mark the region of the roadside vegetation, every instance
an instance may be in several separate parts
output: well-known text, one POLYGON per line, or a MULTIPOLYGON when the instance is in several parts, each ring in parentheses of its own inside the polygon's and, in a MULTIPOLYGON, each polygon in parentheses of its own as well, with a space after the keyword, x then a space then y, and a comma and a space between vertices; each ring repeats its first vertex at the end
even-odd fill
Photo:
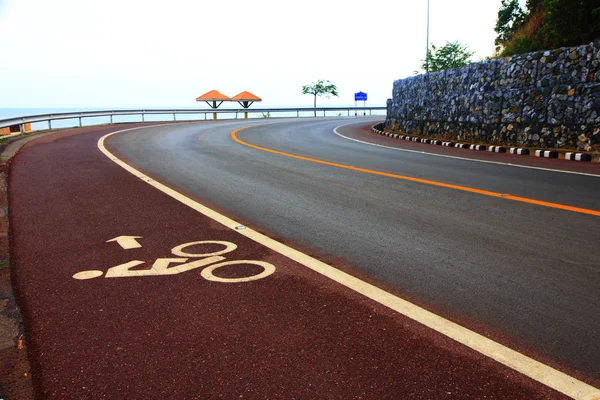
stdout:
MULTIPOLYGON (((600 38, 600 0, 527 0, 523 9, 518 0, 501 0, 501 6, 498 12, 495 30, 497 36, 495 40, 496 52, 492 58, 507 57, 512 55, 571 46, 585 45, 600 38)), ((452 41, 439 48, 432 44, 421 64, 421 69, 413 73, 434 72, 452 68, 459 68, 472 62, 472 55, 467 46, 457 41, 452 41)))
POLYGON ((535 51, 587 44, 600 37, 600 1, 596 0, 527 0, 525 10, 521 7, 518 0, 502 0, 495 28, 497 35, 495 42, 496 46, 496 57, 503 57, 535 51))
MULTIPOLYGON (((433 43, 427 52, 425 60, 422 60, 421 69, 425 72, 434 72, 452 68, 459 68, 470 63, 473 52, 469 51, 467 46, 457 41, 449 42, 447 41, 445 45, 441 47, 437 47, 433 43)), ((421 72, 415 71, 415 75, 421 72)))
POLYGON ((338 91, 337 86, 333 84, 328 80, 318 80, 310 85, 304 85, 302 88, 302 94, 310 94, 314 96, 314 107, 315 109, 314 114, 316 118, 316 101, 318 96, 323 96, 328 98, 332 95, 338 97, 338 91))

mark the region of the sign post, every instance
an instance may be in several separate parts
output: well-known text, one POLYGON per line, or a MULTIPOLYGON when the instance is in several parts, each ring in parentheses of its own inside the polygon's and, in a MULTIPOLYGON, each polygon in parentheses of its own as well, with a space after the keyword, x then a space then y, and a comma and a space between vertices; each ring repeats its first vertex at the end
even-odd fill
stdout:
MULTIPOLYGON (((357 107, 357 102, 360 101, 364 101, 363 106, 366 107, 367 94, 361 91, 356 93, 355 92, 354 98, 355 96, 355 107, 357 107)), ((364 111, 363 115, 366 115, 366 111, 364 111)), ((355 112, 355 117, 357 114, 355 110, 355 112)))

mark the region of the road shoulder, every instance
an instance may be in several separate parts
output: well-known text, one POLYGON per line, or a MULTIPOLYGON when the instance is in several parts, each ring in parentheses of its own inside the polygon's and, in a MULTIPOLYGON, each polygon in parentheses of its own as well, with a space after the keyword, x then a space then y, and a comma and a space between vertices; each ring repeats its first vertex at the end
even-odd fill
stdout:
MULTIPOLYGON (((37 393, 52 396, 129 393, 133 398, 149 391, 168 396, 199 394, 230 397, 244 393, 259 399, 269 393, 289 397, 319 393, 327 397, 378 394, 380 398, 398 394, 416 398, 428 398, 451 394, 466 397, 489 394, 549 398, 557 394, 482 356, 338 285, 228 230, 148 186, 146 182, 125 173, 91 148, 102 132, 92 132, 87 135, 40 140, 34 147, 20 154, 11 173, 11 198, 16 206, 14 250, 18 294, 24 301, 25 320, 31 330, 35 364, 37 393), (82 272, 95 279, 103 275, 102 269, 135 258, 147 262, 165 260, 165 254, 181 255, 174 245, 200 239, 223 240, 237 244, 236 259, 261 259, 277 266, 277 274, 253 284, 225 285, 205 281, 201 274, 117 278, 76 281, 82 272), (143 236, 144 248, 127 250, 127 254, 106 239, 125 233, 143 236), (155 379, 158 365, 162 366, 160 380, 155 379)), ((115 277, 117 266, 108 269, 106 277, 115 277)))
POLYGON ((347 139, 362 142, 366 145, 372 145, 388 147, 400 150, 429 154, 433 156, 452 157, 475 161, 501 164, 516 167, 544 169, 573 173, 591 174, 600 176, 600 162, 584 162, 561 159, 553 159, 528 155, 518 155, 506 153, 498 153, 487 151, 459 148, 423 143, 376 134, 371 129, 374 123, 360 123, 342 126, 338 130, 338 135, 347 139))
MULTIPOLYGON (((98 130, 106 130, 106 126, 90 126, 90 127, 38 132, 12 137, 0 144, 0 399, 21 400, 28 400, 34 398, 30 363, 24 326, 18 300, 13 289, 13 275, 10 262, 9 189, 8 181, 10 170, 10 161, 23 147, 36 140, 43 138, 55 140, 61 137, 70 136, 98 130)), ((139 124, 126 124, 133 126, 139 126, 139 124)))

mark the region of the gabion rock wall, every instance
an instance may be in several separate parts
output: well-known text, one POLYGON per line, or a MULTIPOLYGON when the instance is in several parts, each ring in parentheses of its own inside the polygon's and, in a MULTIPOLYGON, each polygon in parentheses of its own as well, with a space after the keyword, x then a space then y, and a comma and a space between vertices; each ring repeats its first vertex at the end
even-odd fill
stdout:
POLYGON ((451 140, 462 140, 477 143, 513 145, 530 147, 575 149, 581 151, 600 151, 600 40, 589 45, 537 52, 473 64, 460 68, 415 76, 395 81, 393 87, 393 98, 387 100, 387 115, 385 128, 392 131, 451 140))

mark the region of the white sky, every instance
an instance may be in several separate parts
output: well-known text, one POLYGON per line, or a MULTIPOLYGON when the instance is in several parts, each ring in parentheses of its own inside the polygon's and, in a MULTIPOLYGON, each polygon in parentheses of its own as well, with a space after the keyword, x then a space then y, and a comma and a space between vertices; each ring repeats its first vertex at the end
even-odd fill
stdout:
MULTIPOLYGON (((312 106, 312 96, 301 94, 301 86, 319 79, 328 79, 338 86, 340 98, 318 99, 317 105, 329 106, 354 104, 354 92, 363 91, 368 93, 367 105, 383 105, 391 95, 393 81, 411 75, 419 67, 425 51, 427 0, 305 0, 301 2, 261 0, 173 0, 165 1, 143 0, 0 0, 0 108, 61 107, 204 107, 206 103, 195 103, 196 97, 214 88, 231 97, 246 89, 264 99, 262 106, 312 106)), ((447 41, 459 40, 475 52, 474 61, 493 54, 495 34, 493 30, 501 0, 430 0, 430 42, 441 46, 447 41)))

